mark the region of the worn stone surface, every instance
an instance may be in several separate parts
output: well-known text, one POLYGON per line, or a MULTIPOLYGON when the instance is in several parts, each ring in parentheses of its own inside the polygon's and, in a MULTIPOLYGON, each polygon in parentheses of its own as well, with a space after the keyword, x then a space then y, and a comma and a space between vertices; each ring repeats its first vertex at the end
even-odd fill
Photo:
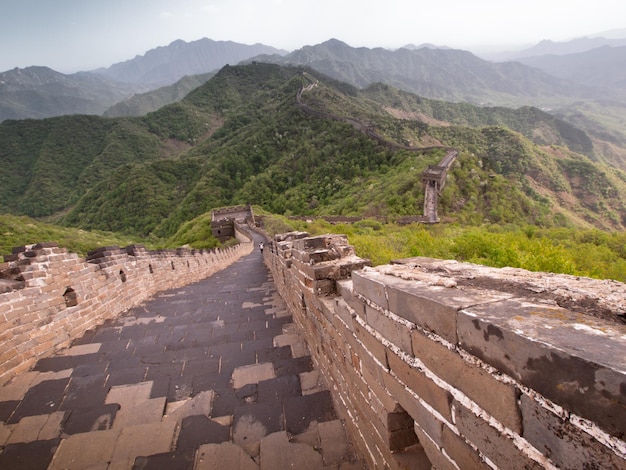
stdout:
POLYGON ((501 433, 495 428, 485 421, 474 414, 458 402, 454 402, 453 406, 455 413, 455 423, 460 431, 463 435, 472 437, 472 442, 476 445, 478 449, 500 468, 519 469, 534 469, 538 470, 544 467, 542 464, 530 458, 526 455, 516 446, 511 438, 501 433))
POLYGON ((521 398, 521 407, 523 416, 524 428, 523 436, 560 468, 584 468, 587 463, 592 461, 600 468, 619 468, 624 465, 624 461, 613 451, 601 445, 586 432, 542 406, 524 394, 521 398))
MULTIPOLYGON (((258 468, 262 438, 272 433, 287 431, 284 407, 288 407, 289 423, 303 417, 302 426, 337 417, 329 395, 320 396, 326 389, 313 365, 304 341, 291 321, 291 314, 278 295, 257 251, 204 281, 161 293, 116 319, 111 319, 89 331, 57 353, 37 362, 33 371, 26 372, 0 388, 0 468, 123 470, 131 469, 258 468), (310 399, 300 403, 294 399, 302 398, 301 377, 307 385, 310 399), (297 406, 307 407, 302 413, 297 406)), ((354 451, 340 444, 348 442, 346 435, 324 440, 328 455, 339 464, 354 460, 354 451), (342 447, 346 451, 344 457, 338 454, 342 447)), ((92 259, 105 260, 117 252, 113 249, 96 252, 92 259)), ((318 436, 317 451, 308 446, 319 457, 323 451, 318 436)), ((131 269, 125 269, 127 282, 131 282, 131 269)), ((263 445, 267 452, 274 452, 269 445, 263 445)))
POLYGON ((261 381, 271 379, 275 377, 274 367, 272 363, 264 363, 262 364, 255 364, 243 366, 235 369, 232 376, 233 387, 237 389, 242 387, 245 385, 258 383, 261 381))
POLYGON ((305 444, 290 443, 286 433, 283 431, 268 435, 261 440, 261 449, 260 470, 271 470, 289 468, 307 469, 316 470, 323 467, 323 462, 322 455, 311 447, 305 444))
POLYGON ((200 447, 196 455, 195 466, 195 470, 219 470, 223 469, 242 470, 258 470, 259 466, 241 447, 228 442, 220 444, 207 444, 200 447))
MULTIPOLYGON (((464 307, 511 297, 511 294, 483 290, 475 292, 467 292, 452 288, 455 284, 455 280, 444 278, 436 278, 424 275, 418 277, 416 273, 410 273, 415 279, 402 277, 408 275, 402 271, 401 267, 388 266, 362 270, 353 276, 353 283, 363 282, 366 278, 371 282, 384 283, 384 300, 388 305, 390 311, 423 328, 439 335, 450 342, 456 343, 456 330, 457 312, 464 307)), ((383 294, 378 294, 371 298, 371 292, 365 288, 362 292, 355 288, 356 292, 366 298, 376 303, 383 294)))
POLYGON ((77 434, 67 437, 61 441, 58 449, 55 454, 50 465, 50 470, 60 470, 83 469, 110 461, 120 432, 116 430, 107 430, 95 432, 77 434))
POLYGON ((461 263, 456 261, 417 257, 394 261, 399 266, 389 266, 381 267, 380 271, 409 280, 424 280, 430 284, 453 285, 462 290, 485 291, 496 291, 517 297, 523 297, 533 302, 557 305, 576 313, 580 313, 618 324, 626 324, 626 284, 610 280, 599 280, 585 277, 548 273, 537 273, 517 268, 494 268, 468 263, 461 263))
POLYGON ((626 436, 626 396, 623 391, 626 381, 626 356, 615 351, 626 351, 626 327, 602 324, 592 318, 570 312, 559 307, 535 304, 519 299, 469 308, 463 311, 459 318, 459 342, 463 348, 558 404, 585 418, 594 421, 611 434, 622 439, 626 436))
POLYGON ((331 238, 309 240, 303 236, 298 243, 282 242, 279 250, 266 257, 280 292, 292 310, 294 321, 306 334, 314 363, 319 364, 335 400, 342 403, 341 413, 361 452, 373 468, 416 468, 423 457, 439 468, 486 468, 481 453, 501 468, 536 468, 547 462, 548 444, 566 449, 576 433, 561 434, 548 420, 521 416, 548 399, 564 407, 565 424, 589 436, 584 453, 590 466, 606 462, 606 455, 615 455, 623 465, 626 446, 623 440, 624 381, 624 314, 626 310, 626 286, 620 283, 510 269, 495 269, 453 261, 418 258, 395 261, 390 265, 351 271, 351 278, 335 280, 333 298, 313 281, 334 274, 330 264, 341 265, 341 257, 324 261, 315 250, 326 250, 323 257, 335 252, 331 238), (410 431, 398 426, 394 417, 409 415, 425 441, 419 453, 411 446, 410 431), (525 433, 532 437, 534 447, 519 436, 525 433), (533 399, 523 405, 519 395, 533 399), (526 430, 524 418, 533 424, 526 430), (543 447, 541 433, 546 433, 543 447))

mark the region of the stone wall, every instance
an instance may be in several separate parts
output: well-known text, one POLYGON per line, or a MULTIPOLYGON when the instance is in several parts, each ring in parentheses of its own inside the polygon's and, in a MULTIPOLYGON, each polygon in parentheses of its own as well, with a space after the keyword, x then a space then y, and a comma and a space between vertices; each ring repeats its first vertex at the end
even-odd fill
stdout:
POLYGON ((353 440, 372 468, 449 469, 626 468, 626 327, 622 320, 626 310, 626 284, 510 269, 494 269, 470 264, 422 258, 405 260, 372 269, 367 261, 357 257, 344 236, 308 237, 305 232, 277 236, 263 254, 277 286, 306 338, 316 365, 324 374, 353 440))
POLYGON ((89 253, 86 260, 51 242, 15 248, 13 255, 5 256, 5 262, 0 265, 0 383, 7 381, 15 375, 30 368, 39 358, 44 357, 69 344, 95 326, 115 317, 162 290, 180 287, 207 277, 222 269, 253 250, 253 245, 248 235, 238 232, 239 245, 221 250, 192 250, 186 249, 150 251, 139 245, 125 247, 104 247, 89 253))

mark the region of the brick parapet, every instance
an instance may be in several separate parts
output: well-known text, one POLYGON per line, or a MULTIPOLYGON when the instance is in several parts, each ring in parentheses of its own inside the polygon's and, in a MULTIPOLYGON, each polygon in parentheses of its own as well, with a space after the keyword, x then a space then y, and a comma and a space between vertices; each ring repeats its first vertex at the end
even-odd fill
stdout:
POLYGON ((144 246, 116 247, 104 247, 89 253, 86 260, 52 243, 31 245, 15 248, 12 255, 6 255, 0 273, 0 322, 0 382, 5 382, 21 372, 28 370, 39 358, 47 356, 68 345, 87 330, 117 316, 163 290, 180 287, 207 277, 232 263, 253 249, 251 239, 244 234, 238 234, 243 242, 236 246, 218 250, 187 250, 147 251, 144 246))
POLYGON ((420 258, 399 261, 392 265, 369 268, 367 260, 359 260, 341 236, 308 237, 299 233, 279 235, 264 254, 278 290, 304 333, 315 362, 323 372, 354 441, 372 468, 416 468, 425 459, 438 468, 620 468, 626 467, 626 325, 605 318, 608 311, 618 318, 626 312, 626 286, 620 283, 508 269, 499 270, 464 263, 420 258), (576 305, 584 305, 587 311, 593 303, 601 314, 598 318, 576 311, 576 305))

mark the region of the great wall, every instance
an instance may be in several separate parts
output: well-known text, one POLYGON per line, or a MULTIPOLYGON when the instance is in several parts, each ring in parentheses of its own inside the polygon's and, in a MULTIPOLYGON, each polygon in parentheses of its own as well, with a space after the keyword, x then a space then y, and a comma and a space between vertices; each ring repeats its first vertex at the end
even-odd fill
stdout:
POLYGON ((246 235, 238 231, 236 236, 244 242, 234 247, 218 250, 192 250, 186 249, 150 251, 139 245, 124 247, 103 247, 89 253, 85 260, 54 243, 43 243, 15 248, 13 254, 4 256, 4 263, 0 264, 0 383, 32 367, 39 358, 47 356, 68 345, 87 330, 114 318, 162 290, 183 286, 211 275, 240 257, 252 251, 253 247, 246 235))
MULTIPOLYGON (((277 287, 305 339, 316 367, 322 372, 353 443, 370 468, 505 469, 552 468, 626 469, 626 327, 622 321, 626 308, 626 284, 512 269, 495 269, 447 260, 414 258, 372 268, 368 260, 359 258, 343 235, 309 236, 305 233, 282 234, 266 245, 263 256, 277 287)), ((84 259, 50 243, 24 247, 7 256, 1 270, 6 273, 0 293, 1 328, 0 375, 3 382, 25 371, 39 358, 49 355, 96 325, 114 317, 159 291, 206 277, 254 248, 243 232, 238 232, 243 243, 227 250, 149 252, 142 247, 102 248, 84 259)))
MULTIPOLYGON (((494 269, 451 261, 413 258, 374 268, 356 254, 343 235, 308 236, 305 232, 278 235, 265 246, 264 259, 272 277, 330 390, 336 408, 357 451, 370 468, 391 469, 626 469, 626 284, 510 269, 494 269)), ((30 369, 38 360, 54 354, 91 329, 117 317, 161 291, 190 284, 217 272, 253 250, 253 243, 240 224, 255 222, 249 205, 213 211, 211 225, 214 235, 223 241, 235 235, 242 243, 226 250, 175 250, 151 252, 140 246, 106 247, 93 251, 84 260, 55 244, 44 243, 16 248, 0 267, 0 386, 30 369)), ((449 149, 440 163, 422 172, 425 196, 423 223, 438 222, 437 199, 459 151, 449 149)), ((381 144, 413 151, 425 151, 435 149, 399 146, 384 139, 365 123, 315 110, 302 102, 302 92, 316 86, 314 82, 298 91, 296 102, 307 113, 346 122, 381 144)))

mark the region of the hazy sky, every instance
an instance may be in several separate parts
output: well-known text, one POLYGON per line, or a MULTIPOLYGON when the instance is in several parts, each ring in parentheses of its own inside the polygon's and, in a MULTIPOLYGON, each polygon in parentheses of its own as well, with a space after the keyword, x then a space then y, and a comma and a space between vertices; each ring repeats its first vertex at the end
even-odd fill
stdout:
POLYGON ((534 44, 543 39, 559 41, 626 27, 626 1, 620 0, 308 0, 0 0, 0 71, 33 65, 45 65, 64 73, 103 67, 132 58, 158 46, 165 46, 177 39, 191 41, 206 37, 215 40, 230 40, 246 44, 261 43, 290 51, 335 37, 353 46, 397 48, 407 44, 429 43, 467 49, 491 45, 509 47, 534 44))

